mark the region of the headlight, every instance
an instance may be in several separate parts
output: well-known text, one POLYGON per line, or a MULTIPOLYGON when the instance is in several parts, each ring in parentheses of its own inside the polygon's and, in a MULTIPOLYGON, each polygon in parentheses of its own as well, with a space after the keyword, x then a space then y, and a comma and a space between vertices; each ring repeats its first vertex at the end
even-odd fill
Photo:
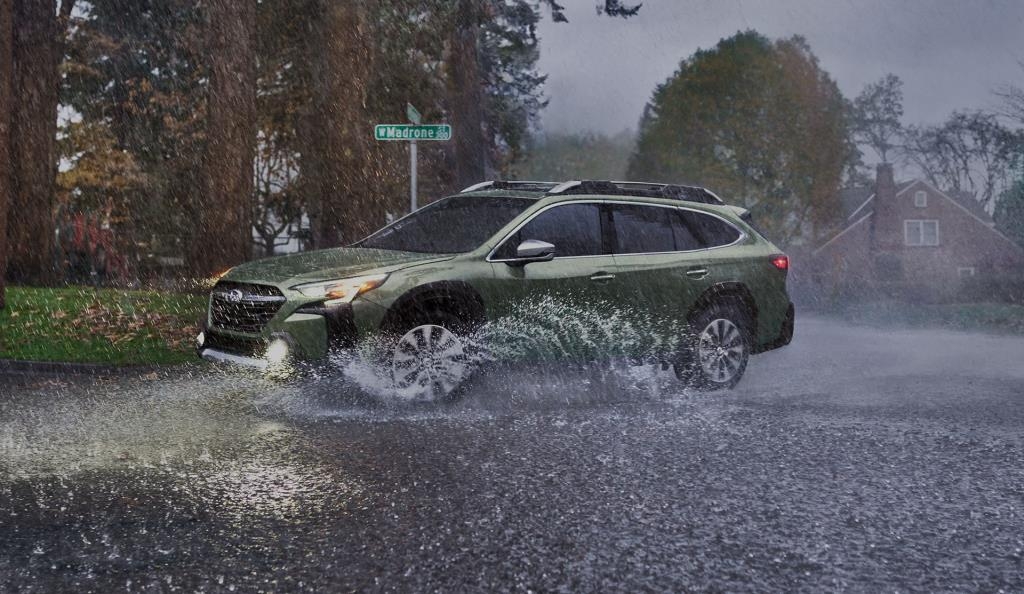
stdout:
POLYGON ((313 298, 324 299, 326 305, 332 305, 351 302, 358 296, 378 287, 384 283, 388 275, 382 274, 377 275, 357 277, 328 281, 323 281, 295 286, 291 288, 297 290, 305 296, 313 298))
POLYGON ((289 352, 289 344, 283 339, 279 338, 272 341, 269 345, 265 354, 265 357, 268 362, 272 364, 281 364, 288 358, 289 352))

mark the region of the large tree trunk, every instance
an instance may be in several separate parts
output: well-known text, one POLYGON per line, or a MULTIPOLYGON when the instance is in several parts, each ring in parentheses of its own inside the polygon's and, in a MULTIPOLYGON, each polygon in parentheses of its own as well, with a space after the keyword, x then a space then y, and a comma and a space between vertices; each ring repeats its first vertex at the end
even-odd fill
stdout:
POLYGON ((202 167, 202 194, 197 205, 199 235, 191 243, 189 268, 194 275, 207 276, 247 260, 251 252, 252 235, 251 204, 254 189, 253 170, 256 136, 256 69, 255 54, 256 0, 210 0, 207 5, 207 47, 210 75, 206 150, 202 167))
POLYGON ((12 194, 8 215, 7 236, 9 251, 8 278, 17 283, 48 284, 55 280, 53 207, 57 163, 56 140, 56 125, 60 81, 58 70, 63 51, 63 39, 73 0, 62 2, 59 16, 54 0, 8 0, 13 2, 13 75, 15 100, 11 110, 12 194))
POLYGON ((311 108, 305 132, 308 144, 303 156, 303 172, 309 193, 309 207, 313 247, 319 249, 356 241, 383 223, 383 201, 373 182, 374 165, 369 145, 372 131, 366 108, 368 85, 372 70, 373 49, 366 2, 342 2, 335 0, 319 0, 314 12, 309 48, 311 64, 312 91, 311 108))
POLYGON ((8 208, 11 198, 11 184, 12 180, 10 127, 13 102, 12 89, 13 67, 12 4, 7 0, 0 0, 0 309, 5 308, 5 282, 7 262, 7 247, 6 236, 8 208))
POLYGON ((448 91, 450 118, 453 126, 455 169, 455 191, 484 180, 487 171, 488 149, 484 132, 483 89, 480 72, 479 53, 479 33, 483 15, 479 0, 459 0, 449 44, 449 68, 448 91))

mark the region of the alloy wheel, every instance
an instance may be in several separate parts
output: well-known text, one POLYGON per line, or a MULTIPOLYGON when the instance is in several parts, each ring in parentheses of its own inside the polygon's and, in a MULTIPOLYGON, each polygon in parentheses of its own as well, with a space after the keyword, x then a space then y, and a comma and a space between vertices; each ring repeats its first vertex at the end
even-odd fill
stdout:
POLYGON ((697 351, 699 362, 706 378, 717 384, 726 384, 733 380, 742 371, 744 362, 747 356, 747 347, 740 330, 732 321, 722 318, 711 320, 699 336, 697 351))
POLYGON ((410 400, 429 401, 439 400, 449 395, 465 380, 469 370, 468 358, 462 340, 448 329, 438 325, 424 324, 413 328, 399 339, 394 349, 392 359, 392 372, 395 386, 400 395, 410 400))

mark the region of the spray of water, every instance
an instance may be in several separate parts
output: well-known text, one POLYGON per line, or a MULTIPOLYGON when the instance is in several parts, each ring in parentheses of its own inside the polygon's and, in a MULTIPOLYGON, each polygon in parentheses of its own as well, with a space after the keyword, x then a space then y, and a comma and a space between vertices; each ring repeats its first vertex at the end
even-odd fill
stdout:
MULTIPOLYGON (((196 365, 155 378, 117 379, 116 390, 105 390, 103 383, 44 384, 10 399, 0 397, 0 475, 61 475, 102 468, 155 469, 209 467, 234 456, 233 450, 288 434, 286 420, 344 416, 382 423, 398 418, 411 420, 463 415, 495 415, 527 408, 540 409, 684 395, 684 388, 661 362, 680 338, 677 322, 640 317, 603 303, 588 307, 551 298, 520 306, 512 315, 485 325, 465 339, 472 374, 457 403, 444 405, 409 403, 393 386, 390 366, 381 354, 390 344, 381 339, 368 341, 357 350, 336 354, 327 364, 282 377, 196 365)), ((250 476, 245 469, 229 468, 225 476, 250 476)))
MULTIPOLYGON (((509 316, 485 324, 469 336, 462 337, 468 361, 470 379, 461 392, 469 400, 483 392, 492 400, 514 400, 529 394, 531 400, 547 395, 557 401, 565 399, 566 394, 602 392, 630 396, 660 394, 667 390, 681 390, 683 386, 672 382, 671 357, 678 349, 687 327, 679 320, 651 317, 604 301, 583 305, 550 296, 515 307, 509 316)), ((394 387, 389 355, 393 343, 382 337, 364 341, 358 350, 334 354, 328 369, 313 374, 321 381, 334 377, 383 403, 401 403, 407 396, 394 387)))

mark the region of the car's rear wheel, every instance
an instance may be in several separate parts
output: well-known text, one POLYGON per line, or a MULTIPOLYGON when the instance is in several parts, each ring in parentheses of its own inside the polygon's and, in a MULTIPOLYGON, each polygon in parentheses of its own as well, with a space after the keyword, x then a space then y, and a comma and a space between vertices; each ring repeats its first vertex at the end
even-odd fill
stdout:
POLYGON ((675 372, 680 379, 697 388, 710 391, 731 388, 738 384, 746 368, 751 351, 750 318, 743 307, 730 301, 712 304, 691 319, 689 335, 684 339, 683 349, 675 363, 675 372))
POLYGON ((471 373, 472 369, 469 351, 465 340, 458 330, 460 325, 442 317, 427 322, 415 324, 398 338, 391 353, 391 370, 395 389, 401 397, 411 401, 436 402, 454 398, 471 373))

